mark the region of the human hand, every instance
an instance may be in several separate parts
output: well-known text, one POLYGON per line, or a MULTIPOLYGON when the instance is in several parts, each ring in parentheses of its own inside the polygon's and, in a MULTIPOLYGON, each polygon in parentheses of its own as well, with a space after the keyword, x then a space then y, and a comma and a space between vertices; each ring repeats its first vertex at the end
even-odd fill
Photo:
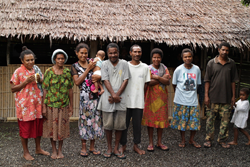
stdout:
POLYGON ((235 98, 233 97, 232 97, 231 102, 231 109, 235 104, 236 106, 235 102, 235 98))
POLYGON ((114 98, 113 100, 112 95, 111 97, 110 95, 108 100, 110 104, 113 104, 114 102, 114 98))
POLYGON ((90 60, 88 66, 86 67, 90 70, 91 70, 96 66, 96 62, 94 62, 90 60))
POLYGON ((45 103, 42 107, 42 114, 45 119, 47 119, 47 113, 46 106, 45 103))
POLYGON ((208 96, 205 96, 204 103, 207 107, 210 107, 210 100, 208 96))
POLYGON ((116 94, 113 96, 112 97, 115 103, 119 103, 120 102, 122 98, 119 96, 117 96, 116 94))
POLYGON ((28 83, 35 81, 35 75, 30 75, 32 76, 28 76, 25 81, 28 83))
POLYGON ((68 116, 71 117, 73 114, 73 106, 71 106, 70 105, 69 110, 68 116))
POLYGON ((158 80, 159 78, 159 76, 157 75, 152 74, 151 77, 151 79, 155 79, 158 80))
POLYGON ((101 80, 101 76, 99 75, 92 75, 92 79, 91 77, 92 81, 93 82, 99 82, 101 80))

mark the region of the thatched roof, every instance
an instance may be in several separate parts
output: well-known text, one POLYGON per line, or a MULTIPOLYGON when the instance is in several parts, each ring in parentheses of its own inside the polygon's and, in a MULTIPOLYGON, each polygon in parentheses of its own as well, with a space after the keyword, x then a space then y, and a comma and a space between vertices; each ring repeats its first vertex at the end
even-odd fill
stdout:
POLYGON ((233 46, 242 48, 244 46, 250 47, 250 8, 242 5, 240 0, 0 0, 0 36, 21 38, 23 36, 28 36, 31 38, 44 38, 48 36, 52 39, 60 39, 65 37, 71 40, 76 40, 83 41, 88 39, 95 40, 98 38, 101 40, 122 41, 129 39, 134 40, 150 40, 161 43, 163 42, 169 45, 178 45, 187 44, 211 47, 223 40, 227 41, 233 46))

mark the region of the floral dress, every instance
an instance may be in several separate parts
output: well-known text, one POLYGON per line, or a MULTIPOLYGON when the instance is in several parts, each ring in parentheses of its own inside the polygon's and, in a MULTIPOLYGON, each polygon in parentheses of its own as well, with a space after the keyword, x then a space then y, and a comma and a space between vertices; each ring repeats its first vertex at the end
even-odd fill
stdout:
MULTIPOLYGON (((80 100, 79 119, 78 123, 80 138, 84 140, 91 140, 101 138, 105 137, 104 136, 104 131, 102 125, 101 112, 97 110, 98 100, 99 100, 98 93, 93 93, 91 90, 91 86, 93 86, 94 85, 91 79, 92 75, 93 75, 93 71, 90 71, 87 75, 84 82, 79 85, 80 93, 80 100)), ((81 75, 85 72, 86 68, 83 68, 77 61, 76 63, 72 65, 71 72, 72 75, 76 75, 80 76, 81 75)))
MULTIPOLYGON (((142 121, 142 125, 157 128, 166 128, 169 126, 168 115, 168 93, 167 86, 160 84, 159 84, 152 86, 148 86, 145 95, 145 104, 144 108, 142 121)), ((151 73, 155 75, 159 75, 159 73, 158 69, 156 69, 151 65, 149 65, 149 66, 151 73)), ((165 74, 168 74, 170 79, 171 78, 168 70, 166 66, 164 66, 165 72, 165 74)))
MULTIPOLYGON (((37 118, 42 118, 42 110, 41 101, 42 103, 41 95, 42 97, 41 91, 38 87, 36 82, 35 81, 26 85, 23 89, 18 92, 15 93, 15 98, 16 114, 19 121, 31 121, 36 119, 37 118)), ((21 65, 22 66, 17 69, 16 69, 9 83, 13 83, 14 85, 18 85, 24 82, 27 78, 28 77, 35 74, 35 70, 33 68, 31 71, 27 70, 25 66, 21 65)))
POLYGON ((61 140, 62 140, 69 137, 70 132, 69 121, 69 89, 73 89, 74 83, 69 69, 64 67, 63 72, 61 75, 57 75, 54 71, 52 66, 46 70, 44 77, 43 86, 42 84, 43 89, 47 90, 47 93, 44 102, 47 106, 46 110, 47 114, 47 119, 44 120, 43 129, 43 137, 48 138, 53 138, 54 141, 61 140))

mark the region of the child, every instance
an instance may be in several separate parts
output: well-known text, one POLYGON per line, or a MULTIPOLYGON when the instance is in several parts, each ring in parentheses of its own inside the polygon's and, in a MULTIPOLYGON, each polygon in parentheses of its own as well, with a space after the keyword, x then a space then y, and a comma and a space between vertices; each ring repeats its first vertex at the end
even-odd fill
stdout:
POLYGON ((228 144, 233 145, 237 145, 238 134, 238 130, 244 134, 248 139, 248 143, 246 143, 246 145, 250 145, 250 137, 248 133, 244 128, 248 127, 247 126, 248 113, 250 108, 249 107, 249 103, 248 98, 250 91, 249 93, 249 89, 245 88, 242 88, 240 91, 240 100, 237 101, 235 105, 235 110, 232 118, 231 123, 234 123, 234 141, 228 143, 228 144))
MULTIPOLYGON (((102 63, 105 57, 105 52, 103 50, 99 50, 96 55, 96 59, 95 57, 94 62, 96 62, 96 66, 93 70, 94 74, 92 75, 100 75, 101 77, 101 69, 102 63)), ((104 93, 104 90, 101 83, 99 82, 94 82, 94 86, 92 87, 91 85, 91 90, 93 93, 97 93, 98 91, 98 86, 99 86, 101 90, 99 94, 100 94, 100 95, 104 93)))

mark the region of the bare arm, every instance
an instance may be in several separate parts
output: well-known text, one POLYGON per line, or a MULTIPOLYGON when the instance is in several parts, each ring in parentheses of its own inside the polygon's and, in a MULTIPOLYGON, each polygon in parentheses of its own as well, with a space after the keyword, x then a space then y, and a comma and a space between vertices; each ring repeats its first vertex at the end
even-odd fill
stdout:
POLYGON ((43 106, 42 107, 42 114, 46 119, 47 114, 46 109, 46 104, 44 102, 46 97, 47 91, 46 89, 43 89, 43 97, 42 102, 43 106))
POLYGON ((210 100, 208 95, 210 86, 210 82, 205 82, 205 95, 204 104, 208 106, 210 106, 210 100))
POLYGON ((172 85, 174 90, 175 93, 176 85, 172 85))
POLYGON ((24 82, 19 84, 20 85, 14 85, 12 82, 11 86, 11 89, 12 93, 18 92, 24 88, 28 83, 35 81, 35 76, 33 75, 31 76, 29 76, 24 82))
POLYGON ((150 83, 148 81, 146 84, 145 82, 144 89, 144 94, 146 92, 148 84, 150 83))
POLYGON ((231 83, 232 91, 232 97, 231 102, 231 106, 232 108, 235 103, 235 82, 233 82, 231 83))
POLYGON ((77 75, 73 75, 73 79, 75 84, 78 86, 83 82, 84 82, 85 79, 90 70, 92 70, 95 66, 96 63, 95 63, 91 61, 89 61, 88 67, 86 69, 83 74, 79 76, 77 75))
POLYGON ((160 83, 158 80, 154 79, 151 78, 151 80, 148 85, 151 86, 152 86, 156 85, 160 83))
POLYGON ((69 111, 69 117, 71 117, 73 113, 73 89, 71 89, 73 88, 69 89, 69 98, 70 102, 69 111))
POLYGON ((170 84, 169 79, 169 75, 167 74, 165 74, 161 77, 157 75, 152 75, 151 81, 150 81, 149 85, 152 86, 156 85, 160 83, 162 83, 164 85, 169 85, 170 84))
POLYGON ((120 88, 116 94, 118 96, 120 96, 122 94, 126 87, 128 83, 128 79, 124 80, 120 88))

